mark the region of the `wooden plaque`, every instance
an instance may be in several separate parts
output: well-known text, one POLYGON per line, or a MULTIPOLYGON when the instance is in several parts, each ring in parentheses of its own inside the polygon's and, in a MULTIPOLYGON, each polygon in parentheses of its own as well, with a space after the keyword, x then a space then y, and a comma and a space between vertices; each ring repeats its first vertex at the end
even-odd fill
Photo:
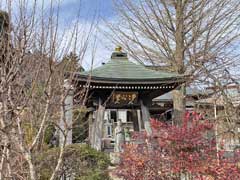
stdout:
POLYGON ((136 104, 138 99, 138 92, 121 92, 115 91, 117 92, 114 92, 111 99, 113 104, 120 105, 127 105, 136 104))

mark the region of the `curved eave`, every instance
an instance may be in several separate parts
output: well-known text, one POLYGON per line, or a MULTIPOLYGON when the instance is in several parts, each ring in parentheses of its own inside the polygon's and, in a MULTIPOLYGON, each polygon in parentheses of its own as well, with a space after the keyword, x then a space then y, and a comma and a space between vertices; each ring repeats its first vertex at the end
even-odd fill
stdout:
POLYGON ((176 83, 180 84, 186 82, 186 76, 171 77, 165 78, 160 78, 142 79, 131 79, 115 78, 107 77, 109 78, 103 77, 96 77, 92 76, 92 77, 84 75, 79 74, 75 74, 74 76, 74 80, 80 82, 86 82, 90 80, 91 83, 106 84, 126 84, 130 85, 141 84, 149 85, 154 84, 160 84, 164 83, 165 84, 176 83))

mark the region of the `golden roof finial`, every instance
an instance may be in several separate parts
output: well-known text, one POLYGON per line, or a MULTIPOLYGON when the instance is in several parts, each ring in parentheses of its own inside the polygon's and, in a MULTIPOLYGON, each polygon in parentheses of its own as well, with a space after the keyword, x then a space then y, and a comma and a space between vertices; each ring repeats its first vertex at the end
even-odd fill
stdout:
POLYGON ((121 46, 117 46, 115 49, 116 52, 121 52, 122 51, 122 47, 121 46))

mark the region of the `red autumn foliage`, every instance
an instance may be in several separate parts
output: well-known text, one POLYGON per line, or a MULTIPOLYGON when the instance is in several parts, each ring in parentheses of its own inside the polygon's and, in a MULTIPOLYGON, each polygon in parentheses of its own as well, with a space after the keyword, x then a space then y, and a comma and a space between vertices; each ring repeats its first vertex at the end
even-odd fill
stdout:
POLYGON ((217 152, 215 142, 213 125, 206 120, 202 121, 200 117, 196 114, 187 113, 181 127, 171 125, 152 119, 151 122, 153 133, 152 137, 147 137, 145 132, 138 133, 133 136, 134 142, 130 144, 126 144, 124 147, 124 151, 121 155, 121 162, 116 169, 116 174, 121 177, 127 180, 171 180, 180 179, 181 176, 188 177, 188 179, 211 180, 215 179, 222 180, 236 180, 240 179, 240 170, 238 166, 239 158, 239 153, 235 152, 234 156, 228 157, 224 156, 224 151, 217 152))

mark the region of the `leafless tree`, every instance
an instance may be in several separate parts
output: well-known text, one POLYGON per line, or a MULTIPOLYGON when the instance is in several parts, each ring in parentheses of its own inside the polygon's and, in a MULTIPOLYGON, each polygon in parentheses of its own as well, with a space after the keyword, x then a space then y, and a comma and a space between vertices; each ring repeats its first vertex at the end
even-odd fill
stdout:
MULTIPOLYGON (((239 60, 238 44, 239 42, 240 5, 238 0, 138 0, 134 1, 130 0, 115 0, 115 6, 118 11, 119 17, 117 23, 108 23, 113 33, 110 37, 114 42, 119 44, 125 48, 131 55, 141 63, 145 63, 156 66, 166 66, 168 70, 181 74, 190 75, 189 81, 198 80, 205 81, 212 75, 209 82, 214 82, 218 77, 219 70, 227 69, 239 60)), ((177 123, 183 118, 185 105, 184 94, 185 94, 184 85, 173 93, 175 110, 174 113, 175 122, 177 123)))
MULTIPOLYGON (((66 97, 71 90, 71 86, 63 86, 64 82, 64 66, 59 65, 63 57, 70 52, 73 52, 80 55, 79 61, 82 62, 84 56, 90 45, 90 38, 95 26, 94 22, 88 27, 81 27, 79 20, 79 15, 76 15, 76 22, 67 26, 60 27, 60 13, 59 9, 61 5, 60 1, 17 1, 5 0, 6 12, 0 11, 0 35, 0 47, 0 129, 0 180, 5 179, 26 179, 37 180, 38 176, 34 162, 35 155, 44 148, 43 143, 44 135, 48 125, 53 124, 56 128, 63 133, 63 142, 60 147, 60 153, 58 158, 58 162, 51 176, 51 180, 57 179, 63 159, 62 158, 66 142, 66 138, 70 130, 65 118, 66 109, 64 104, 66 97), (63 120, 65 128, 61 130, 59 123, 60 118, 63 120)), ((71 83, 72 77, 69 77, 71 83)))

